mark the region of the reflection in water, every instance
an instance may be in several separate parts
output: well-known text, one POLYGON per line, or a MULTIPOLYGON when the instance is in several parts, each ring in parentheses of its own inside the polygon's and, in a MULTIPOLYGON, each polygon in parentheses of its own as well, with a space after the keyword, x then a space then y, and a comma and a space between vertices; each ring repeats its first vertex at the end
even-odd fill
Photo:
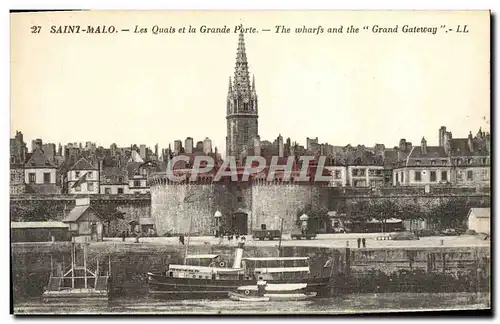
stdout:
POLYGON ((227 314, 316 313, 342 314, 349 313, 414 310, 477 309, 489 308, 489 294, 483 293, 406 294, 401 293, 393 294, 353 294, 330 298, 319 298, 312 301, 249 303, 226 300, 171 300, 154 298, 150 296, 132 297, 118 297, 107 302, 99 301, 70 299, 50 301, 44 301, 40 298, 25 300, 14 304, 15 314, 73 314, 92 313, 96 314, 111 313, 146 314, 150 313, 171 314, 187 313, 194 314, 227 314))

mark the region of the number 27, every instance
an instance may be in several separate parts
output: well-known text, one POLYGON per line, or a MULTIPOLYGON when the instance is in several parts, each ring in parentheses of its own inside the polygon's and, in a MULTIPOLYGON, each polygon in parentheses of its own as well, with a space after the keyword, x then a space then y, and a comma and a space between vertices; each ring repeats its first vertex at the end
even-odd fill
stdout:
POLYGON ((31 29, 31 33, 35 34, 36 33, 40 33, 41 29, 41 26, 32 26, 31 29))

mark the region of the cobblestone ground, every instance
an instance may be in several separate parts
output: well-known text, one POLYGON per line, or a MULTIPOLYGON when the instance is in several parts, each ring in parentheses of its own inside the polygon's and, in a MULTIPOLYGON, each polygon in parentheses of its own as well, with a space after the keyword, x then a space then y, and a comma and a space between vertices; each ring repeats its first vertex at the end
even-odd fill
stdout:
MULTIPOLYGON (((366 238, 366 248, 383 248, 392 247, 396 248, 409 247, 463 247, 486 246, 490 246, 490 240, 483 240, 478 236, 467 235, 455 236, 444 236, 422 237, 418 240, 378 240, 384 234, 378 233, 361 234, 353 233, 347 234, 319 234, 315 239, 309 240, 292 240, 289 235, 283 235, 281 246, 301 246, 324 247, 340 248, 346 247, 348 243, 350 248, 357 248, 357 238, 366 238)), ((235 246, 237 242, 208 236, 190 237, 190 244, 194 244, 198 245, 203 244, 220 245, 218 244, 235 246)), ((179 245, 178 237, 158 237, 154 238, 142 237, 139 242, 145 244, 156 244, 179 245)), ((253 240, 251 235, 247 235, 245 245, 252 246, 277 246, 280 240, 266 241, 253 240)), ((122 242, 122 238, 105 238, 105 242, 119 243, 122 242)), ((127 238, 125 242, 127 244, 135 242, 135 238, 127 238)))

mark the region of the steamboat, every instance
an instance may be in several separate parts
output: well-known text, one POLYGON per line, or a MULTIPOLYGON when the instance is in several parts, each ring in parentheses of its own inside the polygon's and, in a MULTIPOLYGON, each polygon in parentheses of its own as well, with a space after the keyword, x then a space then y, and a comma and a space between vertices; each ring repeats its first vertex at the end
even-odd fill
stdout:
POLYGON ((227 297, 229 292, 233 292, 240 287, 256 285, 257 281, 264 280, 270 284, 306 284, 309 291, 320 293, 325 290, 329 282, 330 276, 317 278, 310 275, 309 257, 243 257, 243 244, 236 248, 232 266, 228 267, 226 263, 221 260, 220 255, 215 254, 195 255, 186 255, 184 264, 168 264, 166 270, 161 272, 151 272, 147 274, 150 294, 162 294, 180 298, 193 297, 209 298, 214 297, 227 297))

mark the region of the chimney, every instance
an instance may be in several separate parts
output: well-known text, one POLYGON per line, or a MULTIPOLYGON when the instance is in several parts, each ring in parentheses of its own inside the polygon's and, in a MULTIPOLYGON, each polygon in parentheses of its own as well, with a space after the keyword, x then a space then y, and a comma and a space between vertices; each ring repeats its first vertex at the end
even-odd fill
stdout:
POLYGON ((406 151, 406 141, 403 137, 403 139, 400 139, 399 144, 399 149, 402 151, 406 151))
POLYGON ((445 136, 446 132, 446 128, 445 126, 441 126, 441 128, 439 130, 439 146, 442 147, 444 146, 445 136))
POLYGON ((283 157, 284 155, 284 145, 283 138, 280 133, 278 137, 278 153, 279 157, 283 157))
POLYGON ((468 148, 470 152, 473 152, 474 150, 473 143, 473 139, 472 134, 473 133, 469 132, 467 144, 468 144, 468 148))
POLYGON ((427 143, 424 137, 423 137, 421 141, 421 154, 426 155, 427 153, 427 143))
POLYGON ((447 154, 449 154, 451 153, 451 149, 452 133, 450 132, 446 132, 445 136, 444 145, 444 149, 447 154))
POLYGON ((402 151, 400 150, 398 150, 397 153, 397 160, 398 162, 402 161, 404 156, 402 151))

